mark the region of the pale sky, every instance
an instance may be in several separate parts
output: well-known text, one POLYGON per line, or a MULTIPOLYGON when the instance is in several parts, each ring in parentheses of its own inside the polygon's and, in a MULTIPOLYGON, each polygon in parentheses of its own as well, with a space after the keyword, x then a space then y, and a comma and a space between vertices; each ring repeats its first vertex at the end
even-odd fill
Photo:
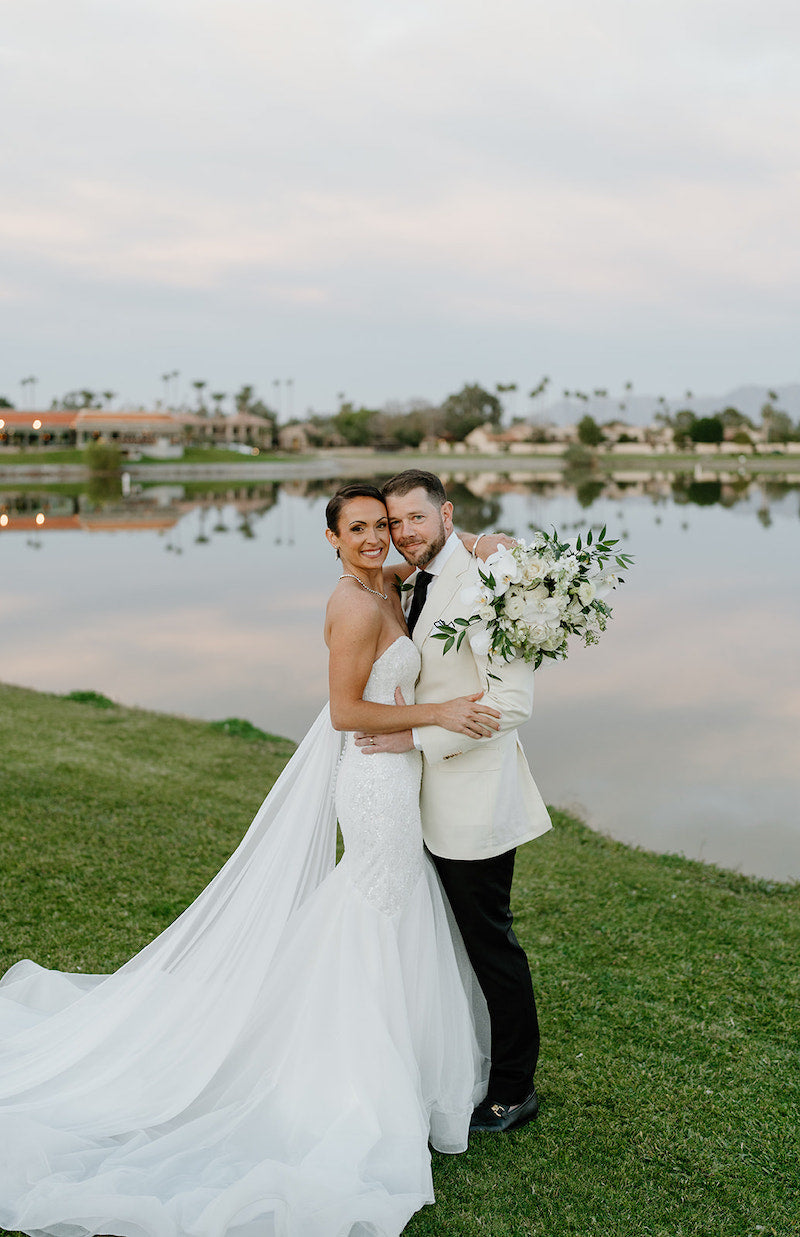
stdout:
POLYGON ((783 385, 797 380, 800 289, 800 9, 795 0, 434 0, 275 0, 0 0, 0 88, 3 191, 0 197, 0 393, 20 403, 19 379, 35 374, 40 407, 74 386, 116 390, 124 404, 150 403, 162 394, 161 373, 179 369, 183 394, 192 378, 228 392, 248 381, 271 400, 274 379, 294 379, 294 411, 333 409, 340 390, 356 402, 443 396, 466 382, 518 382, 524 392, 549 373, 554 389, 635 386, 638 391, 715 393, 748 382, 783 385))

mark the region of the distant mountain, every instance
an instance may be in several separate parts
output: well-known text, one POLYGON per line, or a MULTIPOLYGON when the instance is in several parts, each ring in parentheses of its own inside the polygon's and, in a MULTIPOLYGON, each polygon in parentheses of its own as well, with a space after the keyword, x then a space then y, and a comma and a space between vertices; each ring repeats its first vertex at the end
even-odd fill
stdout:
POLYGON ((772 387, 754 385, 742 385, 720 396, 667 397, 666 405, 661 405, 656 395, 633 394, 626 399, 619 395, 602 398, 590 397, 587 402, 573 398, 566 400, 562 398, 534 412, 534 419, 554 422, 558 425, 573 424, 587 413, 600 423, 618 419, 636 425, 650 424, 657 412, 666 410, 672 413, 688 408, 698 416, 711 415, 728 407, 733 407, 758 422, 762 406, 768 401, 768 389, 778 392, 777 408, 788 413, 794 421, 800 418, 800 382, 772 387), (622 401, 627 407, 623 410, 618 406, 622 401))

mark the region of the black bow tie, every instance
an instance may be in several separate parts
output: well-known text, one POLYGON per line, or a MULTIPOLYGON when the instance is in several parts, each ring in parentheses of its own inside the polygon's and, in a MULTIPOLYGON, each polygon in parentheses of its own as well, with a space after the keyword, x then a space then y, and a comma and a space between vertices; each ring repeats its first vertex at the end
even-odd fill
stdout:
POLYGON ((424 605, 429 584, 434 577, 432 573, 420 570, 417 574, 414 586, 412 601, 407 618, 407 623, 409 634, 413 633, 414 628, 424 605))

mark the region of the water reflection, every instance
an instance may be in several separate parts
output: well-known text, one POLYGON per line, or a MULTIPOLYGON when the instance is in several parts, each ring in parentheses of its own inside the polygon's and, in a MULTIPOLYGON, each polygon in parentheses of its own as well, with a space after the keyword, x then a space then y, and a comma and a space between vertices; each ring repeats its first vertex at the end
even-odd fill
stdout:
MULTIPOLYGON (((245 537, 254 536, 258 520, 274 508, 280 495, 301 499, 328 498, 336 487, 353 479, 349 476, 283 480, 255 483, 200 482, 185 484, 125 484, 117 477, 98 476, 85 484, 13 488, 0 484, 0 533, 25 531, 50 532, 74 529, 111 531, 170 530, 191 510, 201 513, 197 544, 207 544, 211 535, 231 531, 221 512, 232 506, 240 517, 235 527, 245 537)), ((772 524, 772 504, 800 494, 800 476, 754 477, 737 473, 705 476, 699 468, 693 473, 621 472, 605 477, 587 475, 568 478, 559 469, 549 473, 479 472, 470 474, 441 472, 464 529, 479 530, 501 522, 503 495, 526 494, 543 498, 571 495, 583 513, 602 499, 619 502, 632 498, 646 498, 655 506, 702 507, 755 507, 756 517, 765 528, 772 524)), ((290 515, 274 536, 276 544, 294 541, 290 515)), ((377 484, 388 478, 388 473, 368 477, 377 484)))
MULTIPOLYGON (((462 528, 503 527, 523 535, 531 526, 570 529, 607 523, 638 558, 601 647, 576 651, 567 663, 539 671, 535 714, 522 735, 535 775, 548 802, 580 806, 597 827, 652 848, 676 850, 763 875, 800 878, 797 751, 800 705, 796 628, 800 583, 795 567, 800 477, 757 479, 641 472, 571 486, 560 476, 493 471, 446 477, 462 528)), ((128 495, 65 486, 0 490, 0 618, 3 630, 0 678, 48 690, 94 689, 128 703, 206 717, 243 716, 270 731, 301 737, 326 695, 326 656, 320 633, 325 601, 339 570, 323 537, 324 505, 337 481, 305 478, 289 481, 132 486, 128 495)))

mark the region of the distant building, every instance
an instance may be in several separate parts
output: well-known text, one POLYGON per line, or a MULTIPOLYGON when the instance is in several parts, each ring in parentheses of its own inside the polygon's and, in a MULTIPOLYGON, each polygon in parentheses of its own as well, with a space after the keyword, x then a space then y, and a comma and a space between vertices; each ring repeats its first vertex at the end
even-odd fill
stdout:
POLYGON ((100 439, 115 444, 127 455, 143 454, 165 458, 181 457, 185 445, 195 443, 222 447, 243 444, 270 450, 273 439, 273 426, 268 419, 246 414, 231 416, 201 416, 166 412, 112 411, 91 409, 35 412, 0 409, 0 447, 79 447, 100 439))
POLYGON ((303 424, 299 423, 286 426, 278 430, 277 438, 279 451, 307 453, 310 449, 310 442, 307 429, 303 424))

